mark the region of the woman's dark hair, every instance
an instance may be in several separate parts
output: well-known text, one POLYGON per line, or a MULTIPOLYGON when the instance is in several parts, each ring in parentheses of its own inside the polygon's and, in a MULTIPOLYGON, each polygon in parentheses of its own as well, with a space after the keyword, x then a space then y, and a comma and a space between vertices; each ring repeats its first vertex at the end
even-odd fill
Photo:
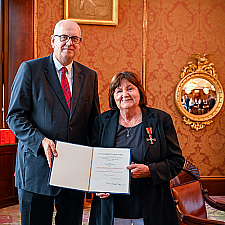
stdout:
POLYGON ((139 91, 140 95, 140 99, 139 106, 142 107, 147 105, 147 97, 144 89, 142 85, 139 77, 135 73, 127 71, 123 71, 125 72, 116 73, 118 74, 114 75, 111 81, 109 91, 109 105, 111 109, 118 109, 118 108, 114 99, 114 97, 115 89, 120 86, 121 81, 124 79, 125 79, 137 87, 139 91))

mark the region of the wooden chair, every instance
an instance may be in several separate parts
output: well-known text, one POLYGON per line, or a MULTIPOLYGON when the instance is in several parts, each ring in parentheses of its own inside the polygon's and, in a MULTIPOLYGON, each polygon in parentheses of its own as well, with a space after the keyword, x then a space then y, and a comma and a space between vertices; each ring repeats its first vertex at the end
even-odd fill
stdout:
POLYGON ((191 163, 186 160, 184 167, 178 176, 171 180, 170 185, 171 183, 171 190, 176 206, 177 213, 179 220, 180 225, 184 225, 186 224, 190 225, 221 224, 225 225, 225 222, 207 219, 207 213, 206 209, 205 202, 214 208, 220 210, 225 211, 225 202, 215 201, 208 196, 208 191, 203 189, 202 186, 200 177, 198 169, 191 163))

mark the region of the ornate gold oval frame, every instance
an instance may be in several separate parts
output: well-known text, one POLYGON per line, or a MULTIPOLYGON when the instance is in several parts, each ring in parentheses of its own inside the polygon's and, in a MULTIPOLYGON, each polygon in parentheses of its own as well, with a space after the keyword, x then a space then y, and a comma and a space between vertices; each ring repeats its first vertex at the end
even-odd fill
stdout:
POLYGON ((187 64, 189 65, 184 67, 180 76, 181 80, 177 86, 175 93, 175 103, 178 110, 183 116, 183 120, 185 124, 190 125, 192 129, 194 129, 197 131, 204 128, 206 125, 210 125, 213 121, 211 120, 218 114, 222 107, 224 99, 224 94, 222 86, 218 79, 214 66, 214 64, 209 62, 208 59, 208 55, 203 55, 205 56, 201 58, 199 54, 192 55, 197 59, 197 63, 195 65, 192 61, 187 64), (182 90, 185 84, 194 78, 201 78, 206 80, 210 82, 214 87, 216 91, 216 100, 215 105, 210 111, 205 114, 201 115, 196 115, 191 113, 186 110, 182 104, 181 100, 182 96, 182 90))

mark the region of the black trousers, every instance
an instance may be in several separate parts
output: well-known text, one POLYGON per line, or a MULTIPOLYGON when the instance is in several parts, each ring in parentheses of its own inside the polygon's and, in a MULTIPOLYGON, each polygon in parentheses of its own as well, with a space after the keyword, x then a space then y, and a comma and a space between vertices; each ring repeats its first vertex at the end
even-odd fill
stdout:
POLYGON ((30 192, 24 190, 18 189, 19 203, 21 215, 21 225, 52 225, 52 221, 54 206, 54 202, 55 204, 56 210, 55 225, 82 225, 82 218, 84 202, 84 193, 78 191, 78 194, 74 195, 72 190, 62 189, 57 196, 48 196, 37 194, 30 192))

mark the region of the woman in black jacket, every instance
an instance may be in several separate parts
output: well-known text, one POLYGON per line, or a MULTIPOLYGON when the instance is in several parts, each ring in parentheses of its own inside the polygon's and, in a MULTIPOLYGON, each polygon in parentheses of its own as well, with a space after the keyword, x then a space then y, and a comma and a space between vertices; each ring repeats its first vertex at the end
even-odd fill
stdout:
POLYGON ((130 224, 157 225, 179 225, 175 207, 170 190, 170 179, 174 178, 182 169, 184 162, 184 158, 180 149, 175 129, 170 115, 160 110, 147 107, 147 100, 145 92, 137 75, 131 72, 122 72, 115 75, 112 79, 109 91, 109 102, 111 109, 97 117, 94 124, 92 143, 93 146, 110 147, 125 147, 131 148, 132 163, 126 167, 131 171, 131 177, 130 195, 124 195, 104 193, 96 193, 93 199, 89 225, 96 225, 130 224))

